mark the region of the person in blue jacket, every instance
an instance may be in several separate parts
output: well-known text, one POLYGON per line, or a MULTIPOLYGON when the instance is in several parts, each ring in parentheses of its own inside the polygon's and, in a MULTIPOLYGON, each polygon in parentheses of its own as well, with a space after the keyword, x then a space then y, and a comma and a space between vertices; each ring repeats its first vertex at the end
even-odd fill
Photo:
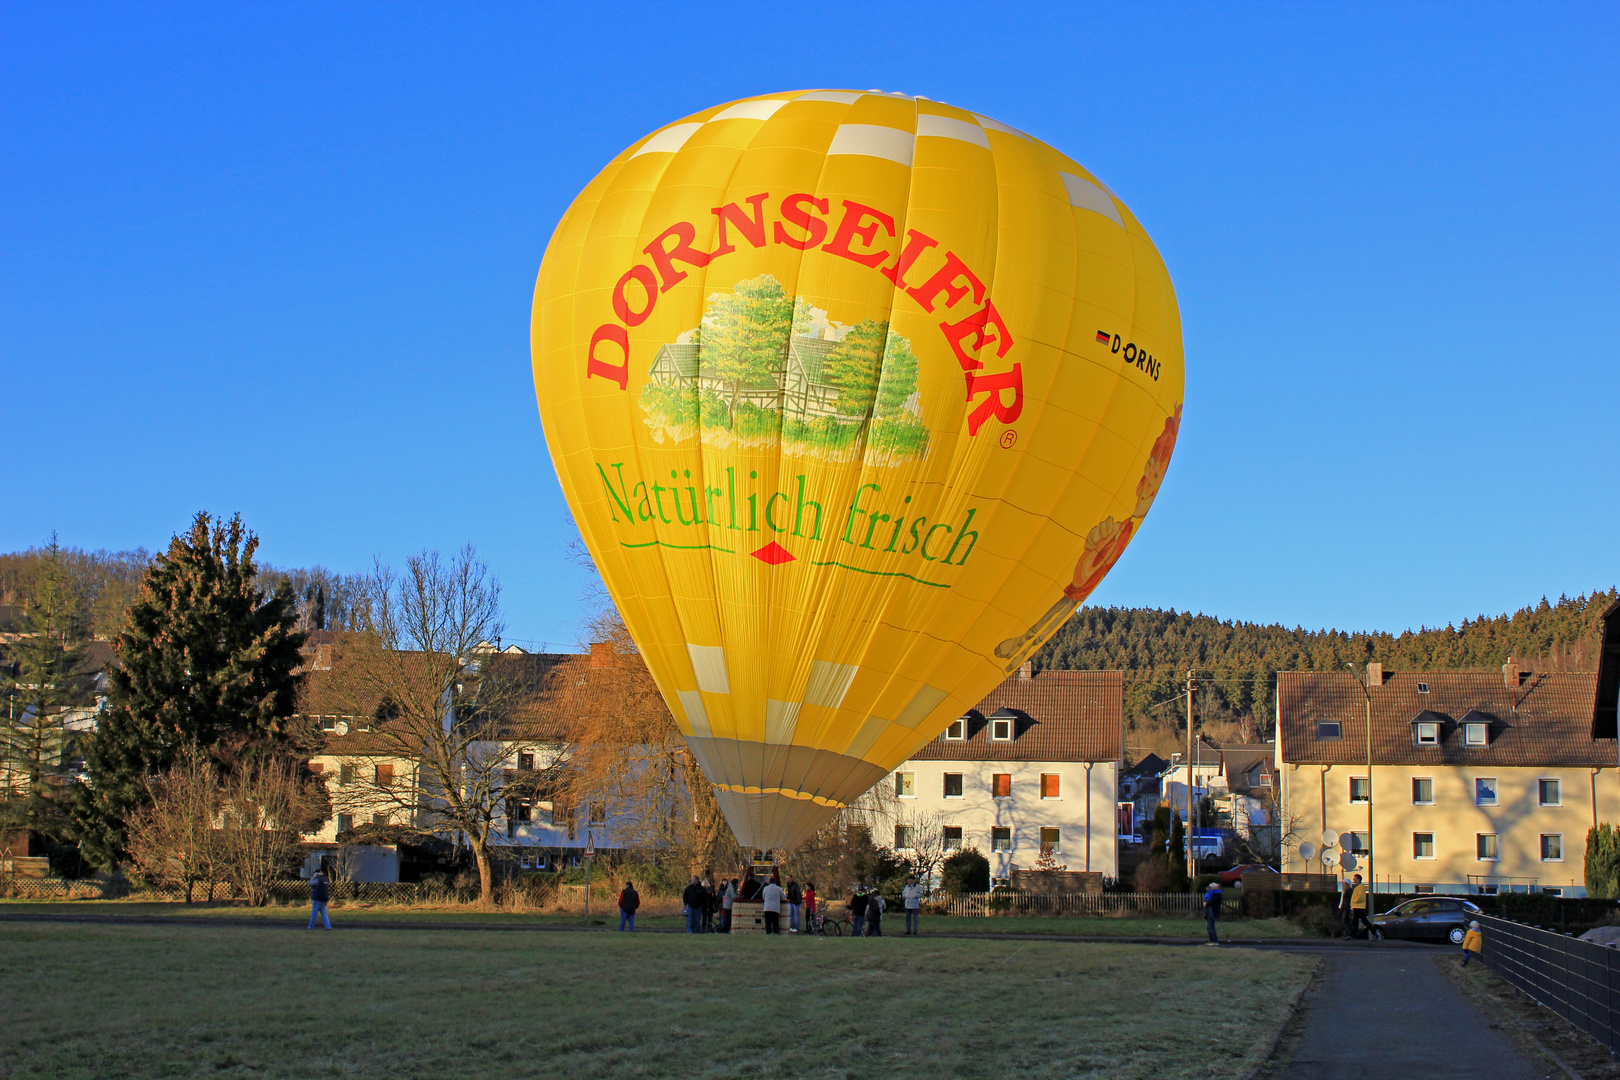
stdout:
POLYGON ((1203 905, 1206 918, 1209 940, 1207 944, 1213 946, 1218 944, 1218 938, 1216 924, 1220 914, 1223 894, 1219 881, 1215 880, 1210 882, 1203 898, 1203 905))

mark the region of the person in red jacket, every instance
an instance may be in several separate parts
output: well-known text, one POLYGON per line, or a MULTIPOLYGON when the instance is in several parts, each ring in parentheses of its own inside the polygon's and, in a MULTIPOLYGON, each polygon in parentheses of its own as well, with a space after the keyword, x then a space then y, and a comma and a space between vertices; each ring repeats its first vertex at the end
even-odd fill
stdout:
POLYGON ((621 915, 618 930, 623 931, 627 929, 633 933, 635 912, 639 906, 639 895, 635 890, 632 882, 626 881, 624 888, 619 896, 618 905, 621 915))
POLYGON ((803 905, 807 920, 806 927, 809 931, 814 929, 814 922, 817 912, 817 897, 814 882, 807 881, 803 894, 803 905))

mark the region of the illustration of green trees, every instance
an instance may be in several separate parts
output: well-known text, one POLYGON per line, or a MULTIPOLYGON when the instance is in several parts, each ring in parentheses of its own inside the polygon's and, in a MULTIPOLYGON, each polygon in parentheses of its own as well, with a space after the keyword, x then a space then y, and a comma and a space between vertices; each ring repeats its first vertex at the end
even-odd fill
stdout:
POLYGON ((780 370, 793 323, 794 303, 774 277, 768 274, 738 283, 731 294, 716 294, 710 298, 699 328, 700 353, 699 366, 704 376, 724 383, 728 429, 735 426, 738 397, 745 388, 771 385, 773 376, 780 370))

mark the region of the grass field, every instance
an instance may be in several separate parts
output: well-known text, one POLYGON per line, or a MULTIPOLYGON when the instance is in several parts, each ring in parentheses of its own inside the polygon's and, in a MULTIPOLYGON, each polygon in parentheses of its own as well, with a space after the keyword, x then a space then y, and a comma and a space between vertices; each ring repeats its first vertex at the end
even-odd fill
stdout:
MULTIPOLYGON (((1045 934, 1114 937, 1203 937, 1206 929, 1202 918, 1096 918, 1032 916, 969 917, 923 916, 923 933, 980 934, 1045 934)), ((308 921, 308 906, 275 906, 251 908, 229 904, 192 904, 86 900, 82 901, 0 901, 0 914, 11 913, 116 915, 131 916, 255 918, 308 921)), ((582 914, 521 913, 464 906, 439 908, 346 902, 330 911, 336 922, 366 922, 455 923, 578 926, 586 924, 582 914)), ((1302 929, 1286 919, 1228 919, 1219 923, 1222 939, 1290 938, 1303 936, 1302 929)), ((639 914, 636 925, 643 929, 683 929, 682 917, 639 914)), ((891 915, 883 923, 887 934, 898 934, 904 927, 904 918, 891 915)), ((617 925, 617 912, 612 911, 591 917, 605 925, 617 925)))
POLYGON ((891 939, 842 944, 818 939, 586 933, 528 935, 476 932, 268 933, 261 929, 0 923, 0 972, 9 1035, 0 1042, 0 1075, 10 1078, 145 1077, 337 1077, 444 1078, 504 1076, 738 1078, 1051 1077, 1243 1077, 1262 1056, 1315 961, 1289 954, 1097 944, 891 939))

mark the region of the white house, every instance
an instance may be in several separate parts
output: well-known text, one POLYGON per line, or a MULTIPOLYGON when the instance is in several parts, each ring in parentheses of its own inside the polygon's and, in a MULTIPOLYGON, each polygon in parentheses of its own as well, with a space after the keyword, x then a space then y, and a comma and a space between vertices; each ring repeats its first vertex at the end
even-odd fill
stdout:
POLYGON ((976 848, 990 858, 992 879, 1007 880, 1012 866, 1034 867, 1044 847, 1071 871, 1095 871, 1112 878, 1118 875, 1116 807, 1122 741, 1123 675, 1116 671, 1050 671, 1031 675, 1028 664, 1017 676, 1006 680, 938 738, 896 769, 891 780, 900 806, 893 845, 902 854, 913 845, 914 829, 940 827, 946 849, 976 848))

